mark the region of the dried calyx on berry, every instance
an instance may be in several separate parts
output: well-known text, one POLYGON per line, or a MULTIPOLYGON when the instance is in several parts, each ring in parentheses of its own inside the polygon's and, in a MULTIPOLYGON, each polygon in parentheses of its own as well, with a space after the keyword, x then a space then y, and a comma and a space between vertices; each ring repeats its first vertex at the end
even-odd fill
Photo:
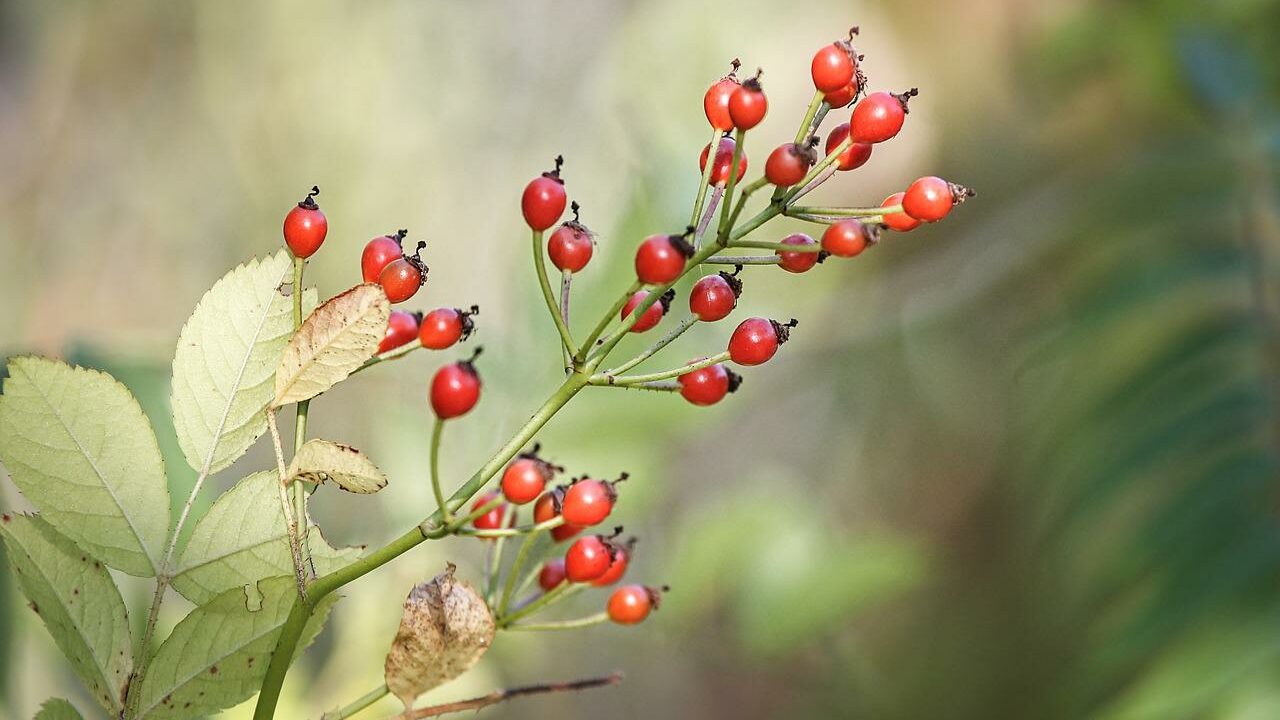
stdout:
MULTIPOLYGON (((479 309, 478 305, 472 304, 469 309, 453 308, 457 314, 461 325, 461 334, 459 338, 459 342, 466 341, 472 335, 476 328, 473 317, 479 314, 479 309)), ((419 317, 419 321, 421 321, 421 313, 418 313, 419 317)))
POLYGON ((742 82, 742 87, 748 90, 756 92, 762 91, 762 84, 760 79, 763 74, 763 69, 758 67, 755 75, 742 82))
POLYGON ((658 301, 661 305, 665 315, 665 313, 669 312, 671 304, 676 295, 674 288, 670 288, 660 296, 658 301))
POLYGON ((820 250, 817 254, 816 263, 821 264, 825 262, 831 255, 831 253, 825 250, 820 250))
POLYGON ((565 467, 551 463, 540 455, 541 447, 541 443, 536 443, 528 450, 524 451, 517 455, 517 459, 524 459, 534 461, 546 480, 549 481, 553 478, 554 474, 564 472, 565 467))
POLYGON ((735 264, 734 269, 732 273, 721 271, 717 273, 726 283, 731 290, 735 298, 740 298, 743 288, 742 280, 738 277, 745 267, 741 264, 735 264))
POLYGON ((319 207, 314 198, 320 194, 320 188, 314 184, 312 188, 303 199, 297 203, 298 207, 308 210, 317 210, 319 207))
POLYGON ((696 232, 696 227, 692 226, 688 226, 683 234, 677 235, 673 234, 668 236, 669 242, 681 255, 687 259, 693 256, 695 249, 688 239, 696 232))
POLYGON ((563 180, 560 176, 560 172, 564 164, 564 159, 562 155, 557 155, 554 160, 554 168, 551 170, 543 172, 541 176, 555 181, 563 185, 563 180))
POLYGON ((779 345, 783 344, 789 340, 790 336, 790 330, 798 326, 798 319, 792 318, 786 323, 780 323, 779 321, 771 319, 770 322, 775 332, 777 339, 779 345))
POLYGON ((969 198, 976 196, 976 191, 969 187, 955 183, 949 181, 948 185, 953 199, 953 205, 959 205, 969 198))
POLYGON ((808 166, 816 164, 818 157, 816 149, 820 141, 816 134, 808 136, 810 137, 802 144, 793 143, 788 146, 788 151, 808 166))
MULTIPOLYGON (((427 243, 419 240, 412 255, 406 253, 402 255, 403 259, 418 270, 420 274, 420 279, 419 286, 424 285, 427 279, 429 269, 421 257, 422 250, 426 248, 427 243)), ((402 244, 403 236, 397 233, 396 240, 402 244)))
POLYGON ((919 95, 918 89, 913 87, 902 93, 890 93, 896 99, 897 99, 901 106, 904 114, 909 114, 909 102, 911 98, 919 95))
POLYGON ((737 80, 737 73, 742 64, 739 58, 735 57, 731 62, 731 71, 721 79, 726 79, 737 80))
POLYGON ((483 351, 483 346, 477 346, 471 355, 466 359, 458 362, 457 366, 464 371, 474 376, 478 377, 478 372, 475 367, 475 363, 483 351))
POLYGON ((731 369, 726 367, 725 370, 728 380, 728 392, 732 393, 736 392, 743 382, 743 377, 731 369))

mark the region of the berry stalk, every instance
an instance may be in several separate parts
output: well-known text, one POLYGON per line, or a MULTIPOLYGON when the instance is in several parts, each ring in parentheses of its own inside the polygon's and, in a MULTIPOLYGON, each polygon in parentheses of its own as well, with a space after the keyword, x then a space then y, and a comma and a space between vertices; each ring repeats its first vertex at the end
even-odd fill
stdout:
POLYGON ((679 322, 674 328, 652 345, 636 356, 614 368, 605 371, 605 375, 619 375, 647 360, 679 337, 686 331, 698 322, 698 316, 690 315, 679 322))
MULTIPOLYGON (((710 179, 714 165, 714 158, 712 155, 704 165, 699 186, 689 224, 690 226, 699 224, 699 218, 702 214, 706 192, 710 183, 710 179)), ((708 147, 713 149, 717 147, 721 134, 717 128, 713 127, 708 147)), ((731 166, 736 169, 737 165, 731 166)))
POLYGON ((607 612, 601 612, 594 615, 570 620, 531 624, 518 624, 508 625, 504 629, 510 631, 551 631, 583 628, 607 622, 609 617, 607 612))
POLYGON ((714 365, 729 359, 729 352, 725 351, 715 355, 669 370, 641 375, 621 376, 616 376, 606 373, 596 374, 591 377, 591 384, 607 386, 618 385, 634 385, 675 378, 680 375, 714 365))
POLYGON ((732 161, 730 166, 731 170, 724 197, 718 229, 718 235, 723 234, 729 225, 730 207, 733 203, 734 194, 738 181, 738 174, 737 170, 742 155, 746 130, 740 128, 735 131, 735 146, 732 161))
MULTIPOLYGON (((551 288, 545 262, 542 238, 544 233, 538 229, 531 233, 534 264, 540 288, 545 302, 558 332, 566 356, 572 358, 577 351, 561 311, 551 288)), ((572 368, 570 363, 566 370, 570 372, 572 368)))

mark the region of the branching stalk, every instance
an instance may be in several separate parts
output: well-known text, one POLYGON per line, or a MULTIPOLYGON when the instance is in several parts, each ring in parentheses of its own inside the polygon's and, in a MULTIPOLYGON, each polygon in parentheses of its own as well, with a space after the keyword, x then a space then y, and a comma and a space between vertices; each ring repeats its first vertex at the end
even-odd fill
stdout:
POLYGON ((534 265, 542 295, 559 334, 566 355, 571 357, 577 352, 574 343, 551 288, 545 263, 542 239, 543 234, 540 230, 531 232, 534 265))
POLYGON ((681 375, 719 363, 729 359, 729 351, 724 351, 715 355, 669 370, 654 373, 639 375, 626 375, 616 376, 605 373, 593 375, 591 379, 591 385, 636 385, 675 378, 681 375))
POLYGON ((408 711, 398 716, 395 720, 419 720, 425 718, 466 711, 477 711, 482 708, 519 697, 558 692, 570 692, 619 684, 622 680, 622 674, 616 672, 608 676, 562 683, 542 684, 495 691, 487 695, 468 700, 432 706, 408 711))

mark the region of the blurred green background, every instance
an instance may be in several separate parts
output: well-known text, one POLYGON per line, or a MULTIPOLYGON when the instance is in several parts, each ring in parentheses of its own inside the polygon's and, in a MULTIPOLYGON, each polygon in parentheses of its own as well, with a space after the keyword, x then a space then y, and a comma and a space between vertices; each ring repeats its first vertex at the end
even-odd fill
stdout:
MULTIPOLYGON (((358 253, 368 238, 402 227, 429 240, 430 283, 410 307, 480 304, 486 395, 478 410, 446 434, 445 472, 461 480, 556 382, 555 339, 536 292, 517 204, 523 183, 563 152, 569 190, 600 237, 596 260, 575 286, 578 322, 626 283, 633 244, 645 234, 684 226, 707 133, 700 96, 733 57, 764 68, 771 115, 746 143, 753 168, 794 132, 811 92, 807 67, 813 51, 857 22, 872 88, 921 87, 902 136, 813 195, 824 204, 868 204, 932 172, 976 187, 980 195, 941 224, 894 236, 855 261, 832 261, 801 277, 759 267, 748 278, 741 311, 802 319, 779 360, 750 371, 742 391, 716 408, 694 409, 673 396, 586 391, 541 436, 550 456, 574 472, 633 473, 616 516, 643 539, 631 577, 675 588, 651 623, 553 636, 504 635, 476 669, 423 700, 462 699, 501 686, 626 670, 621 688, 528 700, 483 711, 491 718, 1280 718, 1280 529, 1277 498, 1280 271, 1280 3, 1268 0, 895 2, 439 2, 109 3, 0 0, 0 354, 39 351, 107 369, 130 385, 159 429, 175 489, 193 479, 168 433, 168 365, 179 328, 203 291, 236 262, 277 249, 281 216, 315 182, 331 229, 308 274, 329 295, 358 281, 358 253)), ((318 493, 315 514, 331 542, 375 545, 399 534, 433 507, 425 480, 428 376, 443 356, 418 353, 329 393, 313 405, 313 434, 358 445, 389 471, 391 487, 374 498, 318 493)), ((345 591, 326 633, 289 677, 280 717, 315 717, 377 685, 405 592, 452 560, 477 579, 480 544, 454 540, 425 545, 345 591)), ((0 717, 26 718, 51 694, 91 707, 5 574, 0 579, 0 717)), ((729 326, 692 331, 666 356, 676 362, 721 345, 729 326)), ((217 490, 271 462, 263 445, 213 480, 217 490)), ((595 612, 604 597, 586 593, 566 615, 595 612)), ((134 608, 145 602, 149 583, 123 580, 134 608)), ((4 478, 0 506, 27 507, 4 478)), ((166 607, 166 628, 188 610, 176 596, 166 607)))

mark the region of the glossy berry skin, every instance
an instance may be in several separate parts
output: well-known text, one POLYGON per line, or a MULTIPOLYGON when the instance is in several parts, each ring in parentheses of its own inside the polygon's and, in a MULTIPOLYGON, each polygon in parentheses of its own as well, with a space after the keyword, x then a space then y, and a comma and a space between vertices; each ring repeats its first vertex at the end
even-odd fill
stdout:
MULTIPOLYGON (((730 180, 730 170, 736 145, 732 137, 725 136, 719 140, 714 163, 709 178, 710 185, 725 186, 730 180)), ((737 169, 737 180, 741 180, 747 171, 748 165, 747 157, 744 152, 739 158, 737 169)), ((711 145, 706 145, 700 156, 699 169, 705 170, 711 145)))
POLYGON ((426 280, 426 275, 421 267, 404 256, 387 265, 380 274, 378 282, 383 288, 389 300, 393 303, 403 302, 413 297, 426 280))
POLYGON ((898 134, 905 120, 906 108, 905 102, 893 94, 881 91, 865 96, 855 107, 851 116, 851 132, 855 142, 876 143, 883 142, 892 138, 898 134))
POLYGON ((361 260, 362 279, 366 282, 378 282, 384 269, 390 264, 403 256, 402 239, 404 235, 398 234, 393 236, 389 235, 374 238, 367 243, 362 253, 361 260))
MULTIPOLYGON (((559 515, 555 508, 555 500, 552 493, 548 492, 543 494, 536 502, 534 508, 534 522, 538 524, 549 521, 559 515)), ((583 528, 566 524, 553 528, 551 532, 553 538, 557 543, 579 534, 583 528)))
POLYGON ((745 320, 735 329, 728 344, 728 350, 732 361, 740 365, 751 366, 763 364, 774 356, 780 344, 786 340, 786 327, 774 321, 759 317, 753 317, 745 320))
POLYGON ((396 310, 390 313, 384 338, 380 341, 377 352, 382 353, 402 346, 412 341, 418 334, 418 318, 412 313, 396 310))
POLYGON ((733 124, 737 129, 745 131, 755 127, 763 120, 767 112, 768 106, 767 98, 758 81, 751 79, 742 84, 730 97, 728 109, 733 124))
POLYGON ((468 337, 474 328, 471 318, 472 313, 460 311, 455 308, 438 308, 428 313, 423 317, 419 332, 419 341, 424 348, 435 350, 445 349, 468 337))
POLYGON ((430 401, 436 416, 442 420, 455 418, 465 414, 473 408, 479 399, 481 387, 481 380, 474 366, 468 361, 444 365, 434 375, 430 389, 430 401))
POLYGON ((501 480, 501 488, 506 499, 516 505, 522 505, 537 499, 542 493, 553 472, 547 463, 535 457, 519 457, 507 466, 501 480))
POLYGON ((811 75, 816 89, 824 93, 829 93, 837 91, 852 83, 856 72, 855 62, 846 43, 836 42, 821 48, 814 56, 811 63, 811 75))
MULTIPOLYGON (((647 309, 641 317, 632 327, 630 332, 637 333, 643 333, 657 326, 666 313, 662 302, 655 302, 647 309)), ((629 298, 621 312, 621 318, 624 319, 648 297, 649 293, 645 291, 638 291, 629 298)))
POLYGON ((824 233, 821 241, 824 250, 834 256, 841 257, 854 257, 861 253, 873 240, 873 236, 867 226, 855 219, 847 219, 830 225, 824 233))
POLYGON ((566 552, 565 559, 566 577, 572 582, 586 583, 596 579, 605 574, 611 564, 614 547, 607 539, 599 535, 589 535, 575 541, 566 552))
MULTIPOLYGON (((841 171, 853 170, 865 164, 869 159, 872 153, 873 145, 869 143, 854 142, 837 157, 836 168, 841 171)), ((848 136, 850 127, 849 123, 843 123, 833 128, 826 141, 825 150, 828 155, 834 151, 848 136)))
POLYGON ((590 582, 593 587, 605 587, 617 583, 624 575, 628 566, 631 551, 629 546, 617 546, 615 550, 612 560, 605 573, 590 582))
POLYGON ((638 248, 635 258, 635 268, 638 279, 644 284, 661 285, 674 281, 684 270, 687 258, 693 253, 691 248, 680 236, 658 235, 651 235, 638 248))
POLYGON ((654 606, 654 593, 646 587, 638 585, 625 585, 616 589, 607 602, 607 612, 609 617, 614 623, 626 625, 638 624, 647 618, 654 606))
POLYGON ((766 179, 772 184, 779 187, 786 187, 796 184, 804 178, 812 164, 811 154, 806 147, 791 142, 780 146, 771 153, 766 162, 765 173, 766 179))
POLYGON ((716 274, 702 277, 689 292, 689 307, 691 312, 704 322, 714 322, 727 317, 735 308, 738 297, 738 293, 725 275, 716 274))
POLYGON ((721 364, 717 364, 686 373, 678 377, 678 381, 681 387, 680 392, 681 396, 689 402, 698 406, 708 406, 716 404, 730 392, 732 387, 732 374, 721 364))
MULTIPOLYGON (((777 251, 776 255, 780 257, 779 267, 791 273, 803 273, 814 267, 819 260, 819 252, 799 252, 777 251)), ((813 238, 803 233, 798 233, 786 237, 780 242, 785 245, 806 246, 812 246, 817 244, 813 238)))
POLYGON ((905 192, 902 201, 904 212, 917 220, 925 222, 935 222, 948 215, 956 201, 950 183, 935 176, 925 176, 914 181, 905 192))
POLYGON ((734 126, 729 110, 730 97, 740 88, 740 84, 735 77, 726 77, 711 85, 704 96, 704 111, 709 123, 713 128, 723 131, 731 130, 734 126))
POLYGON ((554 558, 545 563, 538 576, 538 581, 540 588, 544 591, 549 591, 555 588, 565 581, 566 577, 565 566, 564 560, 560 558, 554 558))
POLYGON ((327 236, 327 219, 314 200, 314 195, 319 193, 317 188, 288 212, 283 223, 283 233, 286 244, 293 255, 298 258, 308 258, 318 250, 327 236))
POLYGON ((589 527, 600 523, 610 514, 616 498, 616 493, 609 484, 597 480, 587 479, 573 483, 566 491, 561 506, 561 513, 568 524, 583 527, 589 527))
POLYGON ((578 223, 570 222, 562 225, 553 232, 548 241, 547 251, 553 265, 559 270, 574 273, 582 270, 592 258, 594 250, 594 243, 589 231, 578 223))
POLYGON ((561 217, 566 207, 567 197, 563 182, 559 177, 558 172, 554 171, 533 179, 526 187, 523 193, 521 203, 523 215, 530 228, 535 231, 543 231, 554 225, 561 217))
POLYGON ((835 91, 826 93, 824 99, 828 106, 835 108, 843 108, 849 105, 857 95, 859 90, 856 84, 851 83, 835 91))
MULTIPOLYGON (((474 528, 481 530, 501 529, 503 518, 506 512, 507 506, 503 504, 499 504, 473 521, 474 528)), ((481 495, 471 506, 471 512, 479 511, 483 506, 499 498, 496 492, 489 492, 481 495)))
MULTIPOLYGON (((920 225, 921 221, 903 212, 887 213, 882 216, 883 223, 893 230, 901 232, 906 232, 914 229, 920 225)), ((880 207, 887 207, 902 204, 906 193, 900 192, 887 197, 880 207)))

